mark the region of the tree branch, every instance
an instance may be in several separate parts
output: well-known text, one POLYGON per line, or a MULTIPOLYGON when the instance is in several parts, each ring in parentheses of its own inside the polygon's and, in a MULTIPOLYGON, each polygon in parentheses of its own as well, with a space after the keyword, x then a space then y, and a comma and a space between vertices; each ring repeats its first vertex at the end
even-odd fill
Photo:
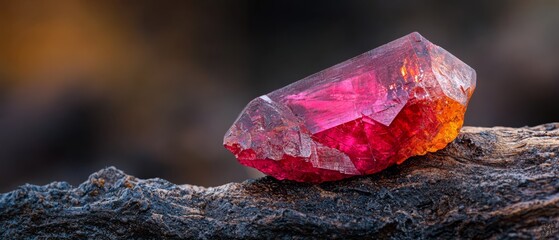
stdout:
POLYGON ((316 185, 275 180, 269 177, 210 188, 187 185, 176 185, 161 179, 138 179, 111 167, 92 174, 87 181, 75 188, 64 182, 55 182, 45 186, 25 185, 11 192, 0 195, 0 238, 30 238, 39 236, 57 238, 249 238, 352 238, 365 237, 405 239, 414 238, 537 238, 559 236, 559 124, 554 123, 535 127, 515 128, 494 127, 490 128, 465 127, 457 139, 446 148, 436 153, 414 158, 378 174, 316 185))

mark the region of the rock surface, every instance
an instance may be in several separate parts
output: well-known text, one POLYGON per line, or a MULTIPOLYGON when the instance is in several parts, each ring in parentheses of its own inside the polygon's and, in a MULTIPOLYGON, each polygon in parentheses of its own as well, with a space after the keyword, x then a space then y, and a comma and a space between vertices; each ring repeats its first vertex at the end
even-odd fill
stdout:
POLYGON ((111 166, 91 175, 87 181, 76 187, 63 182, 56 182, 43 186, 25 185, 11 192, 0 195, 0 239, 44 238, 144 239, 161 238, 259 238, 283 238, 287 239, 308 238, 358 238, 365 237, 401 239, 434 238, 472 238, 476 239, 527 238, 559 238, 559 122, 534 127, 518 128, 485 128, 465 127, 455 141, 439 152, 411 159, 400 165, 374 175, 358 177, 317 185, 276 180, 269 177, 210 188, 187 185, 177 185, 161 179, 136 179, 111 166))

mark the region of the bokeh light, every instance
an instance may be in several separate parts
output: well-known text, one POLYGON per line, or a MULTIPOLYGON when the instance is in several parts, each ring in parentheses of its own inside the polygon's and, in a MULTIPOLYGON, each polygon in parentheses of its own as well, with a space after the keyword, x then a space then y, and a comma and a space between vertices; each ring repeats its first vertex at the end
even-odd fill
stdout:
POLYGON ((477 70, 478 86, 468 109, 465 125, 486 126, 502 125, 515 127, 557 121, 559 117, 559 32, 559 2, 555 1, 292 1, 111 1, 64 0, 19 1, 0 1, 0 191, 4 192, 24 183, 43 184, 57 180, 78 184, 94 171, 111 164, 141 178, 160 177, 176 182, 211 186, 258 176, 257 172, 241 166, 222 146, 223 134, 249 100, 414 31, 443 47, 477 70))

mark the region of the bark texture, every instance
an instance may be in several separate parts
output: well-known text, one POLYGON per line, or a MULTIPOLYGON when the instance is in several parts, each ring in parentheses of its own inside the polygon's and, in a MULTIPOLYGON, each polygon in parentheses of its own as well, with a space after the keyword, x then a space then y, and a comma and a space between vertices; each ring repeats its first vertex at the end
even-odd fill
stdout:
POLYGON ((495 127, 491 128, 465 127, 455 141, 439 152, 414 158, 378 174, 316 185, 275 180, 269 177, 210 188, 187 185, 176 185, 162 179, 136 179, 111 166, 91 175, 87 181, 76 187, 63 182, 55 182, 45 186, 25 185, 11 192, 0 195, 0 239, 43 238, 93 238, 97 239, 130 238, 244 238, 283 238, 287 239, 308 238, 358 238, 367 237, 401 239, 464 238, 471 239, 536 238, 559 238, 559 124, 554 123, 534 127, 516 128, 495 127))

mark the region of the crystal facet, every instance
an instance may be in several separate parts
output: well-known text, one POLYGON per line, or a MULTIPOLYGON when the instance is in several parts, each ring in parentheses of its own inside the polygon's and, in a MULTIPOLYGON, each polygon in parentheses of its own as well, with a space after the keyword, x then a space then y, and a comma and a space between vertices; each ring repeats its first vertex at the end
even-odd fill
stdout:
POLYGON ((308 182, 319 182, 343 179, 351 176, 376 173, 392 165, 401 163, 410 157, 436 151, 443 148, 456 137, 461 127, 468 102, 475 88, 476 75, 473 69, 440 47, 433 44, 416 32, 408 35, 253 100, 246 107, 224 137, 224 146, 235 154, 240 163, 257 169, 276 178, 308 182))

